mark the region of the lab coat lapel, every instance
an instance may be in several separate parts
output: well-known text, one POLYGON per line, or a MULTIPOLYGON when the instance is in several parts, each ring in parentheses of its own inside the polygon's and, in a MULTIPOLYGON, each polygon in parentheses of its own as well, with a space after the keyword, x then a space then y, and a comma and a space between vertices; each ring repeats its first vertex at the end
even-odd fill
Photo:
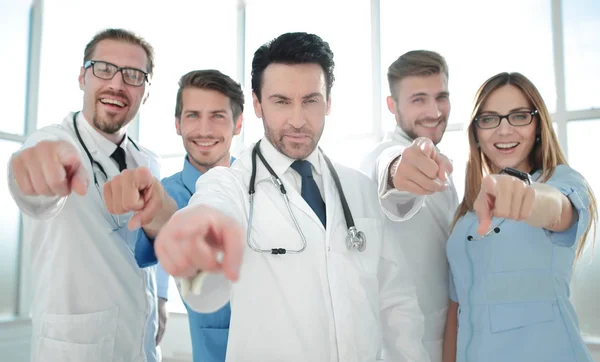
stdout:
MULTIPOLYGON (((257 189, 261 188, 263 189, 259 192, 268 196, 272 203, 277 209, 278 213, 288 220, 291 226, 295 228, 293 221, 289 216, 289 212, 286 205, 284 198, 280 191, 279 186, 276 186, 271 179, 270 175, 261 175, 262 171, 268 174, 268 171, 263 167, 258 166, 257 179, 261 179, 260 183, 257 183, 257 189)), ((286 194, 289 199, 291 209, 297 218, 298 210, 308 216, 312 221, 316 223, 324 230, 322 223, 314 212, 295 188, 288 184, 282 179, 287 193, 286 194)), ((256 194, 259 194, 258 189, 256 194)))
POLYGON ((146 167, 150 169, 152 175, 158 178, 160 177, 160 166, 157 160, 151 158, 148 154, 137 149, 135 145, 130 141, 129 141, 127 145, 127 152, 130 153, 132 157, 135 161, 138 167, 146 167))
MULTIPOLYGON (((325 232, 325 228, 316 214, 304 199, 299 191, 292 187, 286 187, 287 193, 291 204, 297 208, 305 214, 325 232)), ((326 215, 328 215, 327 210, 327 203, 326 206, 326 215)), ((327 223, 329 218, 326 216, 327 223)), ((291 172, 296 172, 292 170, 291 172)))
POLYGON ((327 221, 328 227, 326 231, 327 236, 326 239, 326 246, 328 249, 332 234, 336 229, 334 226, 339 218, 339 194, 330 171, 324 159, 322 154, 319 155, 322 167, 323 181, 326 209, 327 221))
MULTIPOLYGON (((273 204, 278 210, 281 215, 288 215, 289 213, 284 199, 281 193, 278 185, 275 185, 269 172, 257 156, 256 163, 257 170, 256 177, 256 193, 259 193, 258 189, 260 188, 262 193, 268 195, 273 204)), ((313 222, 317 223, 322 230, 325 230, 321 222, 317 216, 293 185, 287 183, 282 174, 279 176, 283 183, 287 193, 292 211, 297 215, 298 210, 308 216, 313 222)), ((252 165, 251 147, 243 157, 243 161, 250 172, 252 165)), ((290 225, 294 226, 292 218, 286 217, 289 218, 290 225)), ((287 172, 295 172, 292 169, 287 172)))

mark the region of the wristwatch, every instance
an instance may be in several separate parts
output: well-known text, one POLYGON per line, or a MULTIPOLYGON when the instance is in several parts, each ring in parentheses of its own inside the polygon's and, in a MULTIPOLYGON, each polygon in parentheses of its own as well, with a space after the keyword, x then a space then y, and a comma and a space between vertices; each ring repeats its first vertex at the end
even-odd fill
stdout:
POLYGON ((393 189, 395 188, 394 183, 394 177, 397 171, 400 161, 401 155, 399 155, 392 161, 389 167, 388 174, 388 187, 389 189, 393 189))
POLYGON ((500 171, 500 174, 506 174, 517 178, 523 181, 528 185, 532 185, 532 180, 530 174, 513 168, 507 167, 500 171))

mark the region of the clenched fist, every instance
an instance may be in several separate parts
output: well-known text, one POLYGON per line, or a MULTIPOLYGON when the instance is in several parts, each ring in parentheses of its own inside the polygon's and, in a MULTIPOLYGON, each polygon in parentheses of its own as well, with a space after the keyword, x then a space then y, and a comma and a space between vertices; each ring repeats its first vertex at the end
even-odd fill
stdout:
POLYGON ((395 188, 401 191, 407 191, 419 195, 429 195, 446 189, 448 179, 448 175, 452 173, 453 168, 448 158, 436 150, 432 141, 427 138, 421 137, 414 140, 411 146, 407 147, 397 161, 392 164, 389 171, 395 188))
POLYGON ((531 215, 533 209, 536 193, 535 189, 526 184, 525 182, 515 177, 508 175, 497 174, 493 175, 488 175, 483 178, 479 194, 474 204, 474 210, 479 220, 478 233, 483 236, 491 227, 492 217, 498 217, 521 221, 528 219, 531 215))
POLYGON ((79 152, 72 144, 66 141, 41 141, 37 145, 23 150, 13 156, 10 162, 10 168, 17 186, 22 193, 29 196, 66 196, 74 192, 80 195, 85 195, 87 191, 89 180, 86 169, 82 165, 79 152))
POLYGON ((238 279, 245 243, 244 231, 237 221, 215 209, 204 205, 189 206, 176 213, 160 231, 155 241, 155 250, 158 259, 165 271, 175 277, 189 278, 197 275, 199 271, 214 272, 223 272, 227 278, 233 281, 238 279))
MULTIPOLYGON (((144 167, 140 167, 135 169, 128 169, 124 170, 118 175, 114 176, 111 180, 104 184, 104 200, 107 210, 113 214, 124 214, 130 212, 135 213, 128 222, 128 228, 132 230, 142 227, 146 227, 153 223, 158 223, 157 227, 151 229, 157 229, 165 223, 168 219, 176 210, 175 202, 169 197, 158 179, 153 176, 148 168, 144 167), (169 213, 162 213, 167 208, 171 209, 169 213)), ((147 235, 152 237, 155 235, 147 235)))

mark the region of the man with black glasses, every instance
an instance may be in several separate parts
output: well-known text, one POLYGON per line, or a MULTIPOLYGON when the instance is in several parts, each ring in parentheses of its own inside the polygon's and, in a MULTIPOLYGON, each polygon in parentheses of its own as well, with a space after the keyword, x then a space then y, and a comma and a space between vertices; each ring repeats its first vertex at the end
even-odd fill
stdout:
POLYGON ((158 362, 155 339, 157 330, 155 268, 139 269, 134 256, 135 234, 129 215, 111 215, 105 207, 103 200, 103 185, 124 169, 144 166, 150 169, 152 174, 159 178, 159 164, 155 155, 138 145, 127 136, 127 125, 132 121, 147 98, 154 56, 152 47, 143 39, 130 32, 119 29, 107 29, 95 35, 85 48, 84 61, 79 73, 79 84, 84 96, 82 111, 68 114, 61 124, 43 128, 32 134, 12 157, 9 166, 9 188, 14 199, 22 211, 26 244, 31 251, 33 295, 32 310, 32 361, 55 362, 79 361, 94 362, 119 361, 158 362))

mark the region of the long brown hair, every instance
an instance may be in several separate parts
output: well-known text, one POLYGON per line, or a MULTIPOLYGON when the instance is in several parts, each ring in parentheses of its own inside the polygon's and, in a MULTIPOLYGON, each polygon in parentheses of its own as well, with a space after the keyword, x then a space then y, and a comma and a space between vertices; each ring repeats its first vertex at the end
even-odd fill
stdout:
MULTIPOLYGON (((530 161, 535 170, 541 170, 541 175, 537 181, 546 182, 552 175, 558 165, 569 165, 559 145, 558 140, 554 131, 550 115, 544 101, 539 92, 532 82, 520 73, 508 73, 504 72, 491 77, 480 87, 475 96, 474 106, 468 128, 469 156, 466 168, 465 187, 464 197, 455 214, 452 228, 460 218, 473 209, 474 203, 479 193, 483 176, 494 172, 492 164, 485 154, 478 147, 474 120, 480 112, 481 108, 492 92, 505 85, 512 85, 520 89, 537 111, 538 124, 536 133, 540 139, 534 145, 530 155, 530 161)), ((586 238, 593 224, 595 240, 595 235, 597 215, 597 205, 593 192, 584 179, 590 198, 590 205, 588 210, 591 216, 588 226, 577 247, 576 255, 577 259, 582 252, 586 238)))

